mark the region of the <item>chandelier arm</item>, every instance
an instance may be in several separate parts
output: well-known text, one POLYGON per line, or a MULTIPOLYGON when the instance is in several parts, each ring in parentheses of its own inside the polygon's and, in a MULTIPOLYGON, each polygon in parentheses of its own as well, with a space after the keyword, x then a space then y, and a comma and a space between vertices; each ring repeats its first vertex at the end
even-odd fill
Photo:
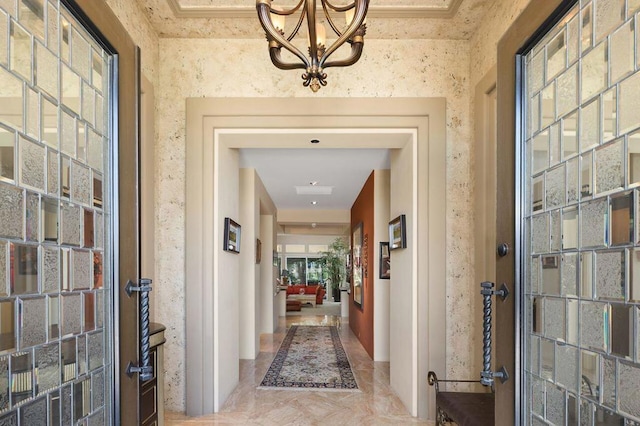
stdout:
POLYGON ((334 52, 355 34, 363 23, 367 12, 369 1, 367 0, 358 0, 355 4, 356 9, 353 20, 347 30, 328 48, 326 50, 319 62, 319 67, 323 67, 330 55, 334 52))
POLYGON ((334 11, 337 12, 345 12, 355 7, 356 5, 357 0, 354 0, 354 2, 348 5, 344 6, 336 6, 332 4, 331 4, 329 0, 322 0, 323 6, 324 8, 325 4, 334 11))
MULTIPOLYGON (((304 19, 306 15, 306 9, 302 9, 300 16, 296 25, 294 29, 291 33, 287 40, 290 41, 296 36, 298 32, 302 25, 304 19)), ((301 0, 301 4, 303 0, 301 0)))
POLYGON ((291 15, 297 11, 301 7, 305 0, 300 0, 298 4, 296 6, 289 10, 282 10, 272 9, 270 8, 271 13, 272 13, 283 16, 287 16, 291 15))
POLYGON ((323 68, 338 67, 344 67, 352 65, 356 63, 360 58, 362 54, 364 42, 352 42, 351 45, 351 53, 349 57, 344 59, 333 61, 329 61, 323 64, 323 68))
POLYGON ((309 42, 309 47, 310 59, 312 67, 318 65, 318 49, 315 14, 316 10, 316 0, 307 0, 306 2, 307 22, 308 26, 309 42))
POLYGON ((306 64, 299 62, 283 62, 281 58, 281 49, 278 47, 270 47, 269 51, 271 60, 274 65, 278 68, 282 70, 307 69, 306 64))
POLYGON ((330 26, 336 35, 341 36, 342 34, 335 24, 327 8, 327 2, 324 1, 326 0, 321 0, 321 1, 325 16, 330 26))
MULTIPOLYGON (((280 34, 275 28, 269 16, 270 12, 270 5, 263 3, 257 3, 258 16, 261 24, 267 35, 268 39, 276 42, 279 46, 274 48, 278 48, 281 46, 285 48, 296 56, 302 61, 306 68, 311 67, 309 61, 303 53, 280 34)), ((270 50, 272 50, 272 44, 270 43, 270 50)), ((278 66, 275 62, 274 65, 278 66)))

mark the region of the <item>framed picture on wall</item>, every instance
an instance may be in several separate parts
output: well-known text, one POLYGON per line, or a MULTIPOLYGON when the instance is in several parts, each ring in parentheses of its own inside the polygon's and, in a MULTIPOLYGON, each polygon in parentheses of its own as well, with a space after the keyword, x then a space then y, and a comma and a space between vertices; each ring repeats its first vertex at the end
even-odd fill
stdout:
POLYGON ((394 219, 389 223, 389 246, 390 250, 393 250, 407 247, 406 236, 406 219, 404 213, 394 219))
POLYGON ((241 225, 229 218, 225 218, 224 229, 224 237, 223 250, 235 253, 240 253, 241 231, 241 225))
POLYGON ((379 279, 390 279, 390 257, 389 242, 380 242, 380 247, 379 270, 379 279))
POLYGON ((361 222, 353 229, 352 238, 352 261, 353 265, 352 270, 353 277, 352 281, 353 295, 353 299, 355 304, 362 308, 363 300, 363 226, 361 222))

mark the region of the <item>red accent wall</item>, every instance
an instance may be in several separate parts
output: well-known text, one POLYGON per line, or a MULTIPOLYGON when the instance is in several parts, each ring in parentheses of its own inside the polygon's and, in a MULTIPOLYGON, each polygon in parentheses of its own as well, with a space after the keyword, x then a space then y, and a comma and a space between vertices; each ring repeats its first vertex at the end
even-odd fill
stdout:
MULTIPOLYGON (((351 231, 361 222, 363 227, 363 302, 361 308, 353 302, 353 287, 350 296, 349 324, 352 331, 359 340, 372 359, 374 351, 373 304, 374 260, 373 260, 375 240, 374 235, 374 174, 373 171, 365 183, 351 209, 351 231)), ((353 233, 350 238, 353 239, 353 233)), ((353 276, 351 282, 353 283, 353 276)))

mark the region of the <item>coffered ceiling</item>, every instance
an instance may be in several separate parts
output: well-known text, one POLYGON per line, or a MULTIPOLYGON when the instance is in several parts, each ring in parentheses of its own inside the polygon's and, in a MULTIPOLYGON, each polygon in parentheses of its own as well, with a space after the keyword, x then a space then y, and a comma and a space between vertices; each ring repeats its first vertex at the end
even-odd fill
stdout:
MULTIPOLYGON (((367 21, 367 37, 374 39, 466 39, 470 38, 492 0, 371 0, 367 21)), ((255 8, 255 0, 137 0, 140 6, 145 12, 160 37, 175 38, 264 38, 264 33, 257 19, 255 8)), ((274 0, 274 4, 285 5, 295 4, 297 0, 274 0)), ((346 0, 335 0, 336 4, 347 4, 346 0)))

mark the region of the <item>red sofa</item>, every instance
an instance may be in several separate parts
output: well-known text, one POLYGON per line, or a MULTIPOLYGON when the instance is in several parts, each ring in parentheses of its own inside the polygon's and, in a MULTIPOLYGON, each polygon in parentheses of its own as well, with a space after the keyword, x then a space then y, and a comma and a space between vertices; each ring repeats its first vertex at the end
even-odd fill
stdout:
POLYGON ((300 290, 304 290, 304 294, 316 294, 316 305, 323 304, 323 299, 326 292, 324 288, 318 285, 291 285, 287 287, 286 292, 287 296, 291 294, 301 294, 300 290))

